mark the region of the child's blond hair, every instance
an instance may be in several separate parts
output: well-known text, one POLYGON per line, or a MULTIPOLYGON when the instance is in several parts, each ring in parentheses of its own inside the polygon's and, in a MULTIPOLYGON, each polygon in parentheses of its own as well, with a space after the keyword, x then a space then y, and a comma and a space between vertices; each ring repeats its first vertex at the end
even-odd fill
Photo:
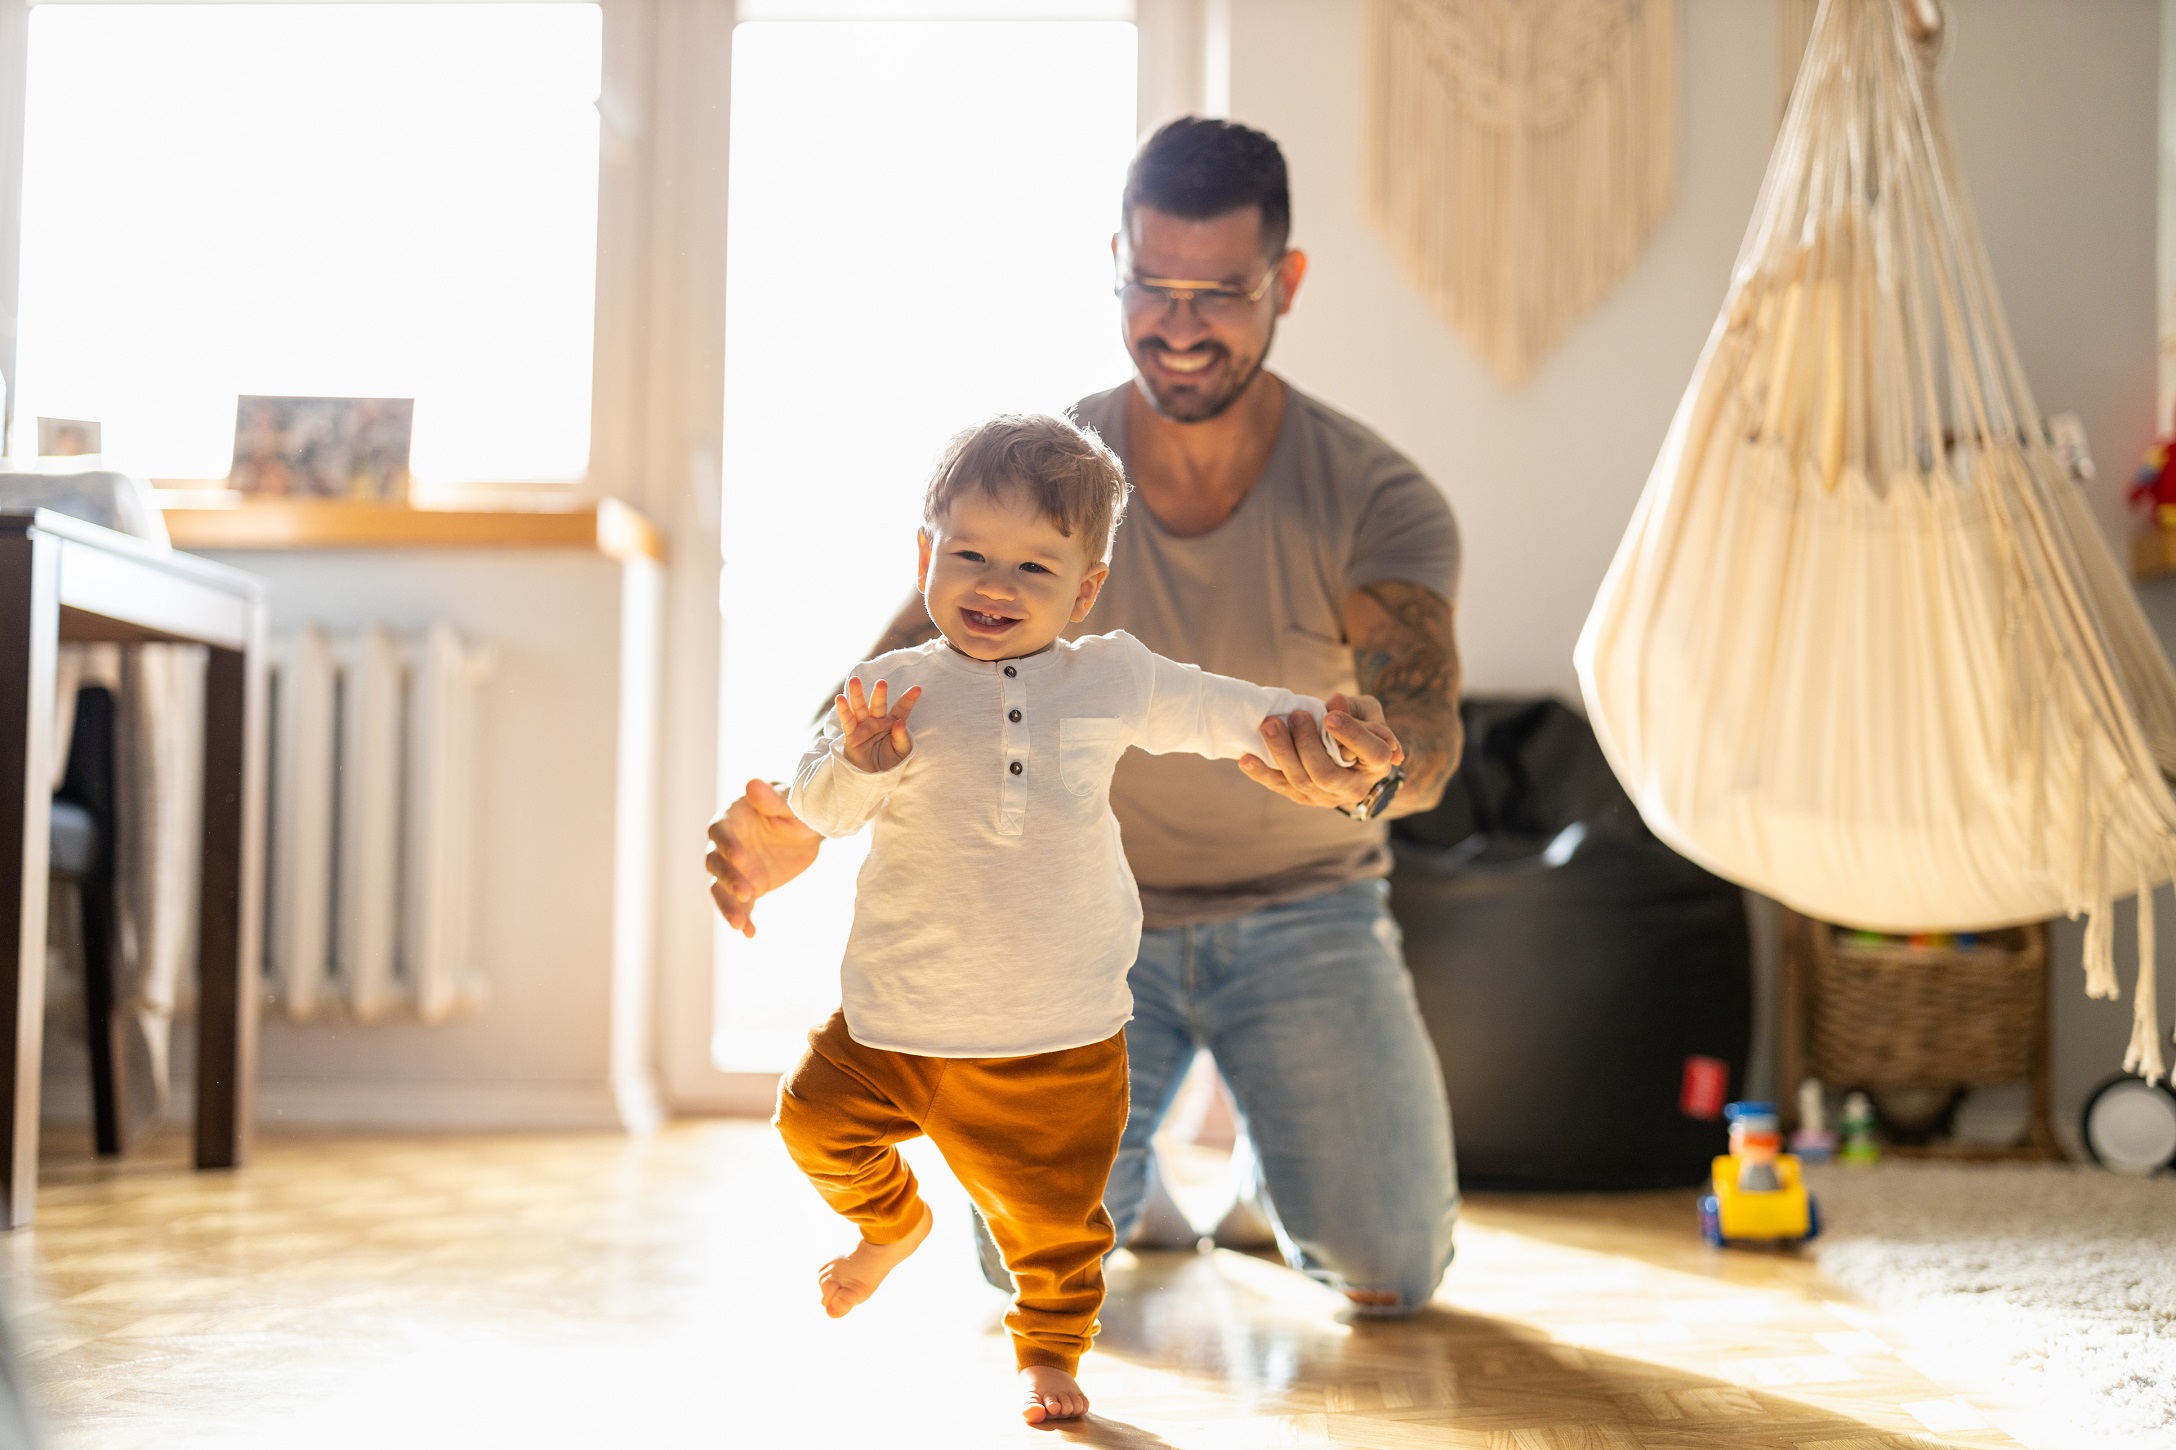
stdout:
POLYGON ((971 489, 995 500, 1023 495, 1068 538, 1080 537, 1093 563, 1107 563, 1130 488, 1120 460, 1096 433, 1068 419, 1045 414, 1005 414, 959 433, 947 445, 925 495, 924 523, 932 528, 942 521, 954 500, 971 489))

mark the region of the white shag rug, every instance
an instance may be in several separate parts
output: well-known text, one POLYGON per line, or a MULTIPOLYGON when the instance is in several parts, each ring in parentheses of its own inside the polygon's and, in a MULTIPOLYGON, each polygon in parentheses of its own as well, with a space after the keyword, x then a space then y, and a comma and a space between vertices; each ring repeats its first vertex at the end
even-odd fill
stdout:
POLYGON ((1813 1246, 1821 1269, 1898 1320, 1951 1380, 1980 1381, 2008 1402, 2032 1407, 2058 1443, 2139 1450, 2176 1448, 2176 1179, 2137 1180, 2065 1165, 1948 1165, 1891 1161, 1870 1169, 1812 1168, 1808 1181, 1821 1202, 1826 1233, 1813 1246))

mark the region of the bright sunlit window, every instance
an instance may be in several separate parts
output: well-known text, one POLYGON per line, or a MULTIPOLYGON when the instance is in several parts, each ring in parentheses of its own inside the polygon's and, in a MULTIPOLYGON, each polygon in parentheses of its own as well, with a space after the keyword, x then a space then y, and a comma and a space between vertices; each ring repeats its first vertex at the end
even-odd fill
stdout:
MULTIPOLYGON (((746 22, 735 31, 729 206, 724 506, 725 624, 722 765, 727 783, 787 776, 806 745, 812 714, 912 592, 920 496, 938 451, 953 432, 1002 411, 1057 410, 1128 377, 1111 291, 1110 239, 1135 134, 1135 29, 1130 23, 1046 21, 746 22)), ((758 905, 756 941, 727 936, 721 949, 715 1055, 726 1070, 773 1071, 789 1066, 808 1030, 832 1010, 865 837, 828 846, 815 870, 758 905)))
POLYGON ((16 449, 39 415, 100 421, 108 460, 151 477, 214 478, 229 471, 239 394, 415 398, 412 469, 419 482, 575 482, 587 472, 598 184, 601 14, 594 4, 40 4, 30 15, 16 449))

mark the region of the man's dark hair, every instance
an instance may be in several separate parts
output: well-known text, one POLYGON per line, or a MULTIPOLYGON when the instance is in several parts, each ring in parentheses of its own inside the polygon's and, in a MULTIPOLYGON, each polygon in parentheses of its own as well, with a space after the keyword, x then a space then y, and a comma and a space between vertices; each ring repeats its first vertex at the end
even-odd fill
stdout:
POLYGON ((1290 232, 1291 210, 1286 162, 1276 141, 1258 130, 1221 119, 1185 117, 1163 125, 1143 144, 1129 168, 1122 204, 1122 222, 1129 226, 1135 207, 1144 206, 1186 220, 1210 220, 1251 205, 1260 208, 1262 245, 1266 256, 1276 257, 1284 251, 1290 232))

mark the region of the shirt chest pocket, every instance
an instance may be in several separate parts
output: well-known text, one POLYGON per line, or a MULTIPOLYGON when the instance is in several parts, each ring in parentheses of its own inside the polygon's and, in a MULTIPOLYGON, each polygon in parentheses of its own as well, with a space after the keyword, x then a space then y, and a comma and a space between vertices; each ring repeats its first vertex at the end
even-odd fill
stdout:
POLYGON ((1059 767, 1062 783, 1074 794, 1084 796, 1096 794, 1105 787, 1124 744, 1121 720, 1114 718, 1076 717, 1061 719, 1059 723, 1059 767))

